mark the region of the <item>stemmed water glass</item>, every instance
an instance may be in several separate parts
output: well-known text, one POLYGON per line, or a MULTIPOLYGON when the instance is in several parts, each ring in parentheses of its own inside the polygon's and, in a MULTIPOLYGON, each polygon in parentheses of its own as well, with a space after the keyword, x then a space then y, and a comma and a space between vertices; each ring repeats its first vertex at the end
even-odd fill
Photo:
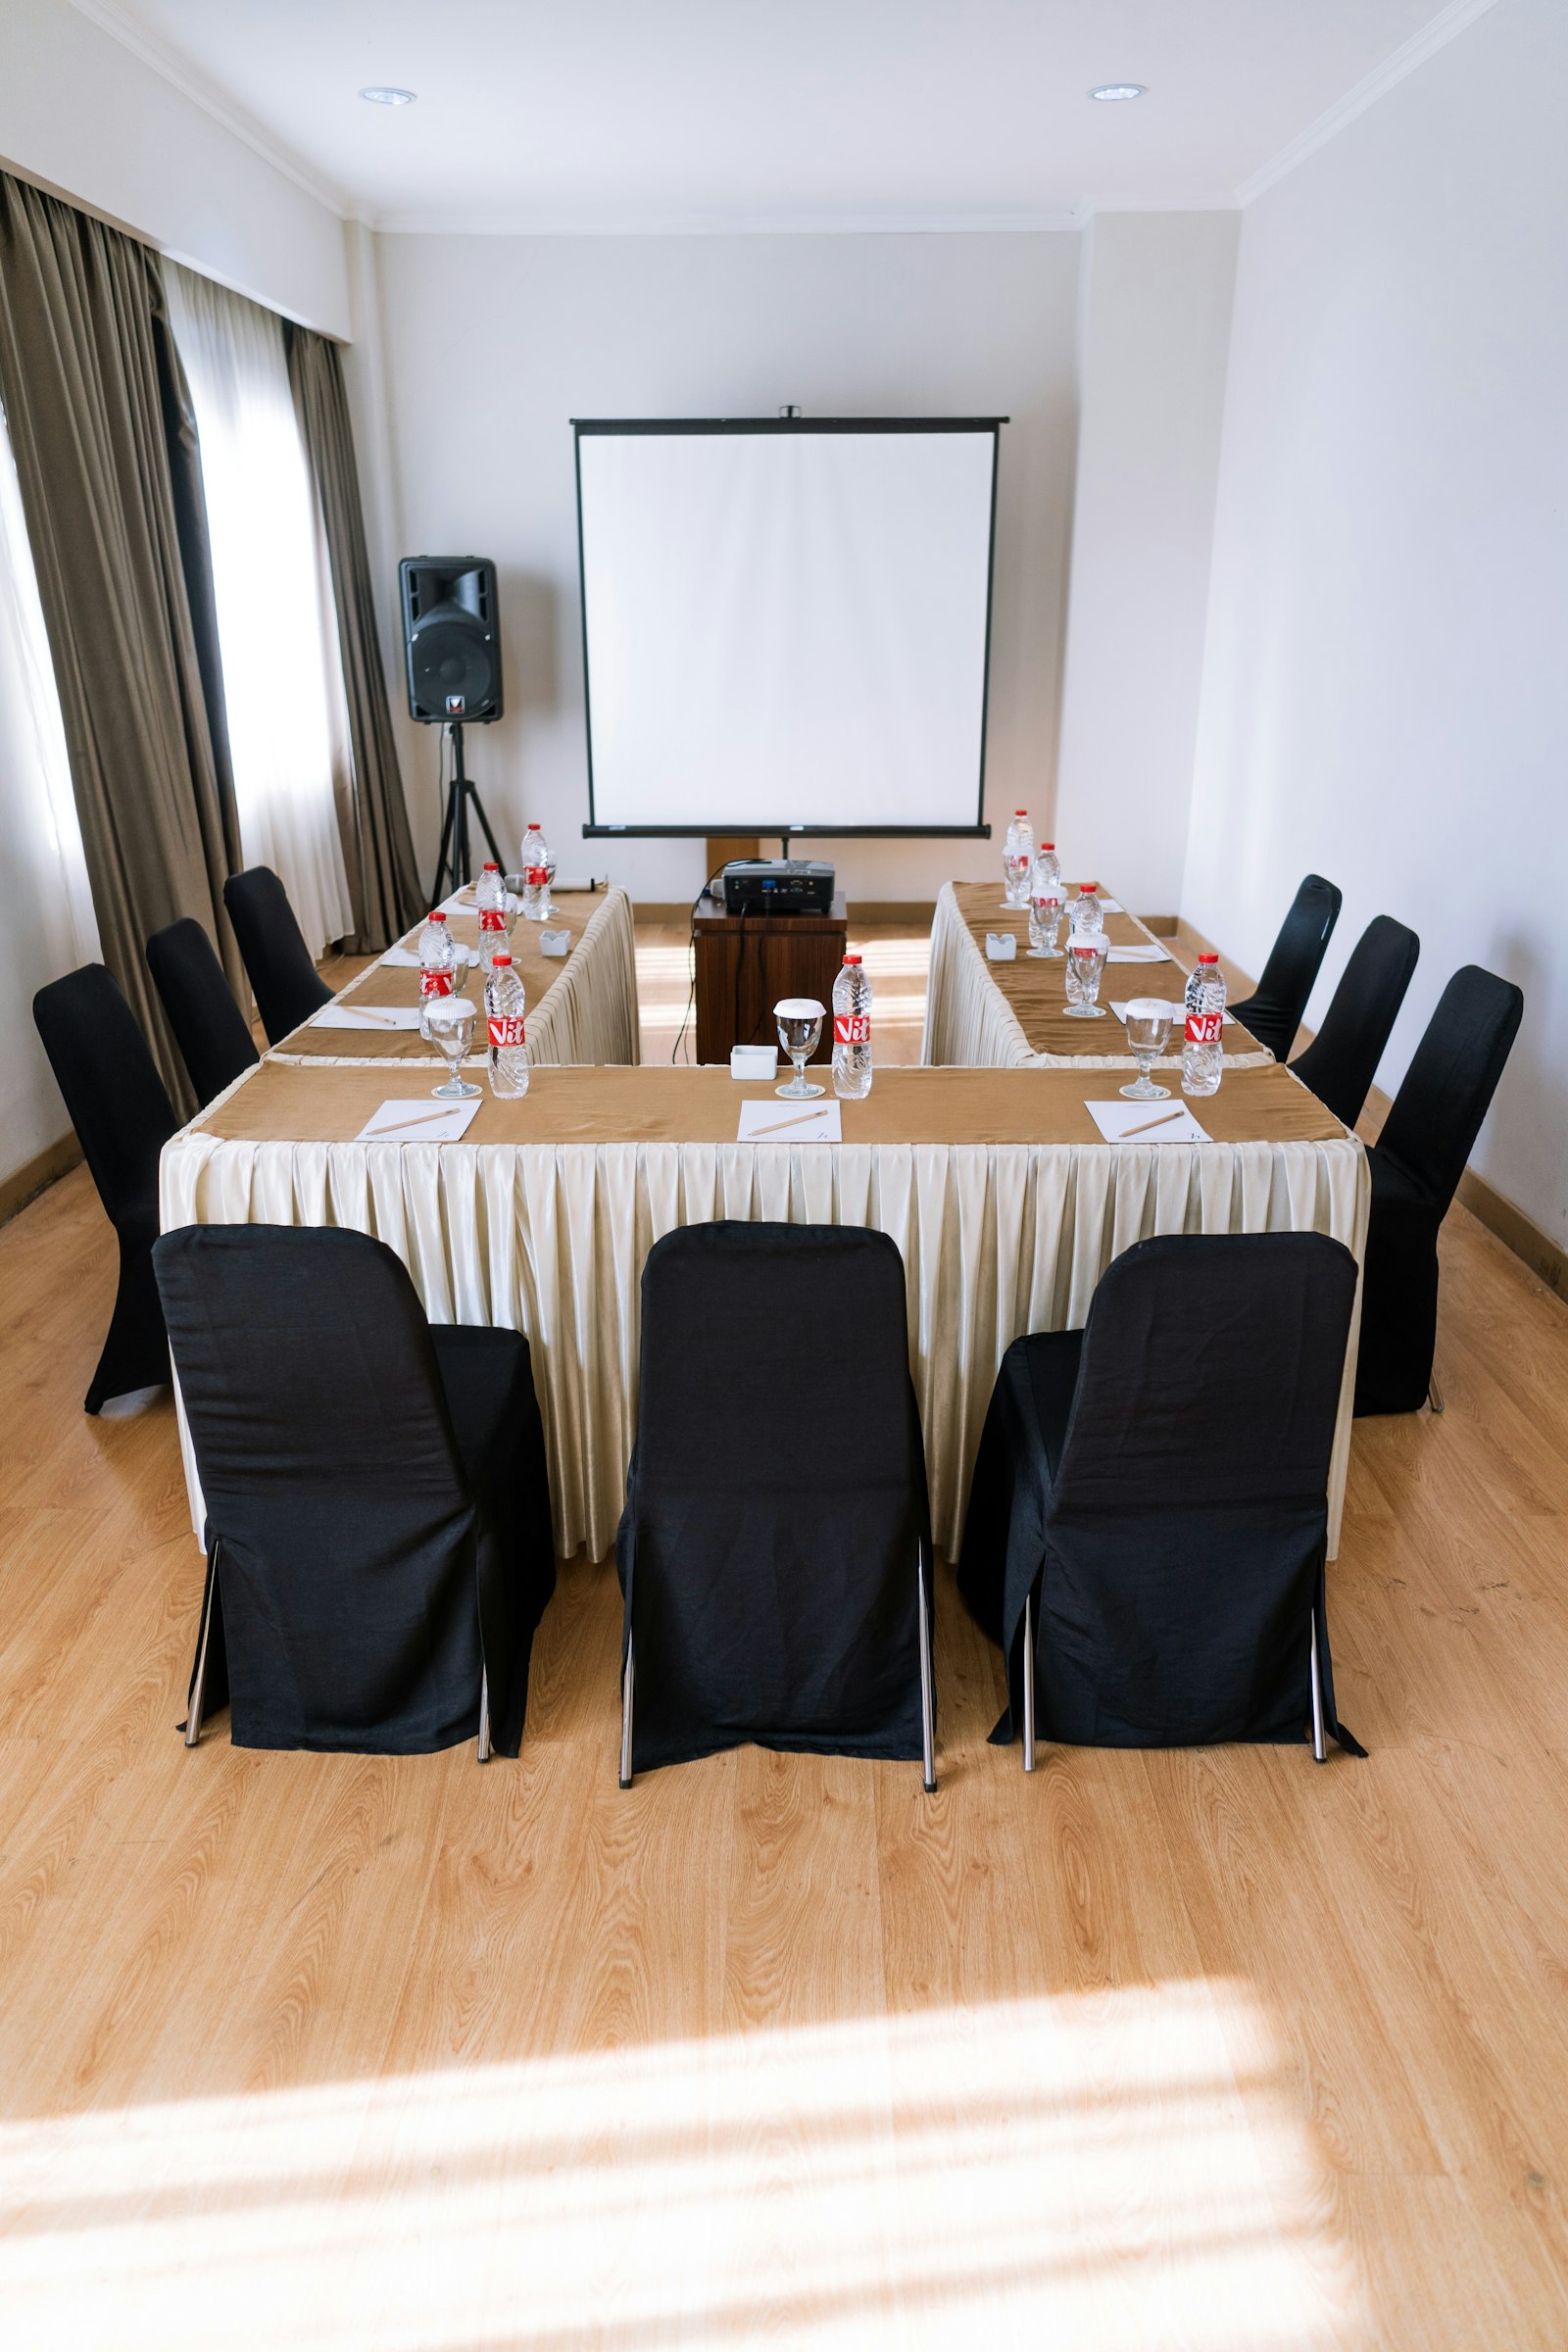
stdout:
POLYGON ((1125 1025, 1129 1047, 1138 1067, 1138 1079, 1119 1088, 1122 1096, 1140 1102, 1168 1098, 1170 1090, 1152 1081, 1151 1072, 1155 1061, 1166 1050, 1179 1009, 1169 1003, 1149 999, 1134 999, 1127 1004, 1125 1025))
POLYGON ((447 1100, 466 1099, 478 1096, 482 1090, 461 1078, 461 1064, 471 1043, 477 1010, 471 1001, 459 995, 429 999, 425 1006, 427 1033, 449 1066, 449 1079, 430 1090, 435 1097, 447 1100))
POLYGON ((816 1000, 799 998, 782 1000, 774 1005, 774 1013, 781 1048, 796 1067, 792 1081, 775 1089, 776 1095, 786 1100, 801 1101, 823 1096, 825 1088, 806 1079, 806 1066, 818 1045, 825 1013, 825 1007, 816 1000))
POLYGON ((1106 957, 1106 943, 1102 934, 1078 931, 1069 938, 1066 951, 1066 1011, 1068 1016, 1084 1018, 1104 1017, 1104 1010, 1097 1001, 1106 957))
POLYGON ((1056 944, 1064 911, 1064 901, 1058 884, 1054 895, 1031 897, 1028 904, 1029 956, 1037 957, 1050 958, 1059 957, 1061 952, 1056 944))

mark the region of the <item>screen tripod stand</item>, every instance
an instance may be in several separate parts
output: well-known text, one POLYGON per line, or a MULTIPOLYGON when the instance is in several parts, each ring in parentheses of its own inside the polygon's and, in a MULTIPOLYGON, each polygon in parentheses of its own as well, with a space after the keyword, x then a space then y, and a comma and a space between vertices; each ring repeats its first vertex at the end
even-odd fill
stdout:
POLYGON ((497 865, 505 864, 475 785, 464 770, 463 724, 454 720, 448 728, 453 748, 453 771, 448 787, 438 861, 428 903, 432 907, 441 905, 444 877, 449 876, 454 891, 470 882, 468 804, 471 799, 473 810, 497 865))

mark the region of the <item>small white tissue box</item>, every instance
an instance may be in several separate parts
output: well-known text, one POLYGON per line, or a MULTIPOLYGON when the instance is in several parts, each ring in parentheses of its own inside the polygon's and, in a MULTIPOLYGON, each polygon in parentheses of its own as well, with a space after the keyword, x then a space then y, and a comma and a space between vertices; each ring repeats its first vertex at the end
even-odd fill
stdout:
POLYGON ((773 1080, 777 1073, 777 1054, 775 1047, 761 1045, 737 1045, 731 1049, 730 1061, 731 1076, 738 1081, 766 1082, 773 1080))
POLYGON ((996 961, 1015 959, 1017 951, 1016 935, 1010 934, 1000 934, 988 932, 986 936, 986 952, 988 959, 996 961))
POLYGON ((544 956, 559 958, 567 956, 571 943, 571 933, 564 929, 558 930, 544 929, 539 934, 540 951, 544 956))

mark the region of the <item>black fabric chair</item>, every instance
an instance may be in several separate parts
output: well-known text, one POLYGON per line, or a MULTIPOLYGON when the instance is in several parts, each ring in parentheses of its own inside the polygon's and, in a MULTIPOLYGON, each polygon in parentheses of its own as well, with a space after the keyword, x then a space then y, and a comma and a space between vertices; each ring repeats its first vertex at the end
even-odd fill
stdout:
POLYGON ((1254 994, 1230 1008, 1237 1019, 1282 1062, 1288 1058, 1341 909, 1342 894, 1337 885, 1311 873, 1302 880, 1275 941, 1254 994))
POLYGON ((318 975, 279 877, 269 867, 258 866, 228 877, 223 886, 224 904, 233 926, 269 1043, 275 1046, 330 1000, 332 993, 318 975))
POLYGON ((925 1787, 935 1788, 929 1523, 922 1440, 910 1373, 903 1258, 889 1236, 852 1228, 721 1221, 674 1230, 654 1246, 643 1272, 639 1420, 616 1553, 624 1596, 621 1776, 750 1742, 778 1750, 923 1759, 925 1787))
POLYGON ((477 1738, 480 1753, 517 1754, 524 1723, 532 1637, 554 1586, 554 1556, 543 1438, 526 1341, 514 1331, 429 1325, 404 1265, 382 1243, 355 1231, 256 1226, 193 1226, 163 1236, 153 1253, 207 1512, 208 1568, 185 1739, 195 1745, 205 1712, 228 1697, 235 1745, 413 1754, 477 1738))
POLYGON ((152 934, 146 942, 146 959, 200 1104, 204 1107, 260 1058, 248 1025, 234 998, 209 936, 196 919, 187 916, 152 934))
POLYGON ((34 1020, 97 1191, 118 1238, 120 1261, 118 1290, 108 1333, 84 1401, 86 1412, 96 1415, 113 1396, 170 1381, 169 1347, 149 1251, 158 1234, 158 1181, 161 1151, 179 1124, 140 1027, 116 980, 101 963, 81 967, 39 990, 33 1000, 34 1020))
POLYGON ((1370 1158, 1371 1198, 1354 1406, 1357 1415, 1415 1411, 1434 1389, 1433 1373, 1439 1291, 1438 1235, 1501 1075, 1523 1015, 1524 997, 1517 987, 1474 965, 1461 968, 1447 984, 1406 1072, 1370 1158))
POLYGON ((1320 1761, 1327 1730, 1353 1753, 1363 1752, 1336 1717, 1325 1609, 1327 1484, 1357 1270, 1349 1250, 1319 1234, 1164 1237, 1138 1244, 1112 1262, 1098 1284, 1085 1330, 1020 1338, 1005 1353, 981 1437, 961 1552, 959 1590, 974 1618, 1004 1650, 1010 1703, 991 1738, 1007 1742, 1021 1721, 1025 1770, 1033 1769, 1036 1729, 1061 1742, 1131 1747, 1300 1740, 1309 1724, 1320 1761))
POLYGON ((1359 1118, 1419 957, 1418 935, 1390 916, 1378 915, 1367 927, 1351 954, 1315 1038, 1290 1067, 1336 1117, 1352 1129, 1359 1118))

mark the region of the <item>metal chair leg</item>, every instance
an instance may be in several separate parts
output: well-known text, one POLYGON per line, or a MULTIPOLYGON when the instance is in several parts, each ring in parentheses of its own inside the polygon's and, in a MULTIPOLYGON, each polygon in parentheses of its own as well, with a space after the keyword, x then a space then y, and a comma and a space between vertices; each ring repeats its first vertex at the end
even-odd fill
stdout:
POLYGON ((622 1719, 618 1784, 623 1790, 632 1787, 632 1753, 635 1672, 633 1640, 628 1638, 622 1684, 622 1719))
POLYGON ((1434 1369, 1429 1380, 1428 1401, 1432 1412, 1436 1415, 1442 1415, 1446 1409, 1444 1395, 1434 1369))
POLYGON ((927 1793, 935 1792, 937 1786, 934 1763, 934 1691, 931 1647, 931 1631, 927 1603, 925 1552, 923 1543, 918 1553, 917 1586, 919 1633, 919 1661, 922 1732, 923 1788, 927 1793))
POLYGON ((184 1740, 187 1750, 200 1742, 213 1615, 216 1598, 215 1589, 216 1561, 210 1559, 204 1596, 198 1654, 192 1683, 184 1740))
POLYGON ((1036 1718, 1035 1652, 1033 1599, 1031 1593, 1026 1599, 1024 1622, 1023 1697, 1023 1765, 1026 1773, 1033 1773, 1036 1768, 1036 1718))
POLYGON ((1309 1617, 1310 1660, 1310 1680, 1312 1722, 1312 1742, 1314 1761, 1321 1764, 1327 1761, 1326 1740, 1320 1668, 1317 1642, 1317 1622, 1315 1608, 1309 1617))
POLYGON ((487 1671, 482 1669, 476 1761, 482 1764, 490 1759, 492 1751, 487 1671))

